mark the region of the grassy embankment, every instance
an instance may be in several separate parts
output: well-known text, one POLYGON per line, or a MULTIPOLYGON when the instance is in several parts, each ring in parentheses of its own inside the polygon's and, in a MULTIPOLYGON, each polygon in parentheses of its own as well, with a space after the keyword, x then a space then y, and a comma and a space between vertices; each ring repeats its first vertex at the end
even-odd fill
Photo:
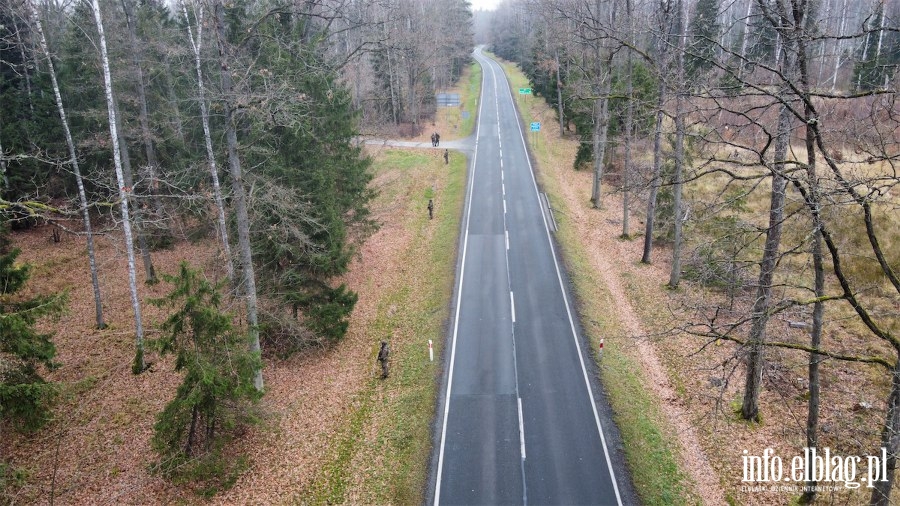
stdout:
MULTIPOLYGON (((614 412, 614 417, 622 437, 627 461, 636 491, 645 504, 684 504, 696 501, 691 482, 681 468, 677 456, 677 438, 668 427, 654 396, 645 386, 648 380, 641 367, 629 340, 616 338, 625 335, 624 325, 615 311, 609 311, 618 304, 589 261, 587 240, 569 221, 568 203, 562 196, 561 183, 556 176, 557 170, 571 170, 570 165, 561 161, 562 142, 569 142, 542 134, 526 135, 536 166, 536 173, 543 190, 550 196, 559 225, 557 237, 562 249, 567 269, 574 284, 579 313, 600 369, 601 378, 614 412), (597 354, 601 337, 606 339, 602 359, 597 354)), ((539 119, 548 106, 542 99, 514 93, 524 125, 539 119)), ((504 64, 512 90, 529 87, 528 80, 516 66, 504 64)), ((555 124, 543 124, 543 130, 556 128, 555 124)))
MULTIPOLYGON (((375 175, 389 173, 389 184, 381 188, 377 205, 394 205, 394 214, 400 213, 403 228, 409 238, 402 254, 403 275, 399 282, 387 285, 377 304, 377 314, 367 333, 375 338, 388 340, 391 345, 391 376, 385 381, 373 377, 358 396, 343 428, 332 446, 332 454, 309 490, 308 503, 327 503, 416 504, 422 502, 431 450, 430 427, 435 408, 444 331, 449 309, 456 263, 457 241, 465 190, 466 158, 452 153, 449 166, 445 165, 441 156, 432 151, 386 150, 374 156, 375 175), (429 198, 435 200, 435 217, 430 221, 425 210, 429 198), (433 342, 436 361, 430 363, 428 356, 428 340, 433 342)), ((440 110, 437 128, 449 133, 445 138, 465 137, 472 131, 481 79, 480 70, 474 65, 460 87, 462 107, 440 110)))

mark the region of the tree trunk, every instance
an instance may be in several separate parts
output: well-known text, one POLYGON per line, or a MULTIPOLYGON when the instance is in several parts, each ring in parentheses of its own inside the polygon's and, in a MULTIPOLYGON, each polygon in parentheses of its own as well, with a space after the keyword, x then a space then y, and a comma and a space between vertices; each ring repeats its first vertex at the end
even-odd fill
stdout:
MULTIPOLYGON (((622 178, 623 204, 623 221, 622 236, 625 240, 630 238, 630 175, 632 171, 632 155, 631 151, 632 145, 634 108, 633 91, 633 54, 631 49, 626 48, 627 53, 626 100, 627 100, 624 139, 624 160, 622 178)), ((628 20, 629 39, 632 44, 634 34, 632 6, 631 0, 626 0, 626 13, 628 20)))
MULTIPOLYGON (((764 343, 771 299, 772 283, 778 258, 784 213, 786 180, 783 174, 790 133, 791 111, 783 104, 780 111, 775 150, 769 222, 760 270, 756 297, 752 311, 752 327, 747 341, 750 348, 747 363, 747 370, 741 416, 747 420, 759 421, 759 412, 758 399, 761 387, 764 343)), ((784 91, 781 98, 786 98, 784 91)))
POLYGON ((128 189, 127 193, 131 202, 135 231, 145 271, 145 283, 150 284, 155 284, 158 280, 156 276, 149 247, 144 230, 142 207, 136 203, 134 189, 133 173, 127 141, 121 122, 121 114, 120 114, 117 100, 113 98, 113 106, 116 112, 117 130, 118 140, 120 148, 120 157, 122 165, 125 184, 128 189))
POLYGON ((168 52, 164 52, 164 60, 165 78, 168 97, 172 108, 174 124, 179 141, 183 146, 186 142, 182 119, 178 102, 179 102, 172 76, 171 65, 170 58, 168 52))
POLYGON ((197 37, 195 42, 188 13, 184 2, 182 2, 182 9, 186 22, 189 38, 194 54, 196 71, 198 82, 198 97, 201 113, 201 120, 204 134, 204 138, 217 213, 218 223, 218 231, 223 248, 228 279, 233 282, 235 280, 234 273, 234 262, 231 250, 225 213, 225 206, 218 174, 218 169, 212 142, 209 121, 209 115, 205 97, 205 87, 202 70, 201 54, 202 40, 202 9, 197 19, 197 37))
MULTIPOLYGON (((7 164, 5 156, 2 145, 2 135, 0 135, 0 181, 2 181, 2 188, 0 188, 0 196, 8 189, 9 183, 7 175, 7 164)), ((0 131, 2 131, 2 118, 0 118, 0 131)))
POLYGON ((25 79, 26 87, 26 95, 28 99, 29 108, 31 115, 32 120, 35 114, 34 107, 34 103, 31 82, 31 77, 29 69, 29 64, 25 50, 25 46, 20 34, 19 26, 17 25, 14 30, 16 39, 16 44, 20 52, 20 56, 22 61, 22 73, 25 79))
POLYGON ((64 107, 55 69, 48 46, 41 21, 32 2, 28 2, 34 24, 39 37, 40 47, 46 58, 58 112, 63 128, 69 153, 70 161, 75 176, 82 214, 83 225, 85 232, 95 306, 96 327, 100 329, 105 328, 97 269, 93 235, 88 204, 75 146, 64 107))
POLYGON ((876 481, 873 488, 870 502, 871 506, 887 506, 891 504, 890 498, 897 466, 897 454, 900 449, 900 352, 898 352, 898 361, 892 372, 892 380, 890 393, 887 402, 887 411, 884 425, 882 429, 881 447, 886 449, 887 455, 886 469, 887 475, 876 481))
POLYGON ((184 454, 187 456, 191 456, 192 452, 193 444, 196 431, 196 424, 198 416, 198 409, 195 404, 192 408, 191 417, 191 421, 184 449, 184 454))
MULTIPOLYGON (((611 91, 613 52, 605 46, 605 42, 597 41, 595 48, 595 55, 594 78, 598 80, 597 95, 594 100, 594 126, 593 138, 594 174, 591 200, 594 208, 598 209, 602 208, 602 182, 609 130, 609 98, 611 91), (606 68, 602 68, 605 62, 606 68)), ((614 26, 615 16, 615 2, 609 12, 609 18, 610 26, 614 26)), ((600 0, 596 2, 597 13, 601 12, 600 0)), ((598 25, 598 33, 603 30, 598 25)))
POLYGON ((885 18, 887 14, 885 11, 885 3, 883 0, 880 5, 880 10, 879 33, 876 48, 876 53, 873 61, 874 61, 877 67, 880 58, 882 49, 882 45, 884 32, 884 24, 885 18))
MULTIPOLYGON (((397 93, 395 93, 394 82, 394 75, 395 73, 391 55, 391 49, 388 45, 385 50, 388 67, 389 86, 390 94, 390 105, 393 124, 396 126, 399 124, 399 120, 397 102, 397 93)), ((388 37, 387 24, 386 22, 384 26, 385 37, 388 37)))
MULTIPOLYGON (((214 11, 218 50, 220 61, 221 79, 225 117, 227 153, 230 173, 232 179, 242 274, 243 293, 246 299, 247 318, 250 337, 250 351, 258 354, 260 349, 256 286, 249 231, 250 225, 245 190, 243 185, 241 164, 237 149, 237 138, 235 126, 234 110, 232 102, 232 82, 228 60, 229 54, 225 33, 224 7, 220 0, 214 0, 214 11)), ((254 377, 254 385, 258 391, 262 391, 264 386, 261 368, 254 377)))
POLYGON ((558 104, 558 111, 560 134, 561 139, 564 135, 564 111, 562 90, 561 71, 559 56, 559 51, 557 48, 555 53, 556 67, 557 98, 558 104))
POLYGON ((685 128, 684 111, 684 104, 687 84, 685 83, 684 62, 686 27, 683 1, 679 0, 677 4, 678 11, 676 19, 678 34, 678 42, 676 52, 676 97, 675 122, 676 133, 675 142, 675 169, 673 179, 673 191, 674 201, 673 206, 674 234, 673 255, 669 282, 668 286, 673 289, 679 287, 681 272, 681 255, 683 243, 683 228, 684 218, 682 214, 683 175, 685 158, 684 151, 685 128))
MULTIPOLYGON (((418 72, 411 60, 408 67, 408 79, 407 79, 409 88, 408 93, 409 107, 411 118, 413 125, 418 125, 420 117, 417 93, 417 84, 418 72)), ((409 59, 412 60, 411 56, 409 59)))
POLYGON ((665 101, 665 95, 666 87, 663 79, 660 79, 658 86, 658 98, 653 150, 653 171, 650 192, 648 199, 643 252, 641 263, 650 264, 651 262, 655 216, 658 193, 661 185, 661 177, 662 155, 661 149, 664 112, 663 108, 665 101))
POLYGON ((146 91, 143 72, 141 64, 142 56, 141 44, 136 35, 135 21, 132 0, 122 0, 131 48, 132 63, 137 75, 137 85, 139 108, 139 122, 141 133, 141 138, 146 158, 146 171, 148 178, 150 198, 157 215, 154 219, 159 220, 165 216, 161 201, 158 197, 158 176, 159 164, 153 144, 149 121, 146 91))
MULTIPOLYGON (((608 105, 611 81, 609 72, 604 72, 598 63, 597 70, 598 74, 596 77, 601 80, 598 97, 594 101, 594 127, 593 138, 594 172, 591 201, 593 202, 593 207, 599 209, 602 205, 602 181, 608 136, 609 118, 608 105)), ((607 71, 612 70, 608 66, 607 71)))
MULTIPOLYGON (((862 55, 861 62, 866 62, 868 55, 868 50, 870 42, 870 38, 871 34, 869 25, 870 23, 867 18, 863 25, 863 29, 866 33, 866 35, 863 44, 863 51, 862 55)), ((863 72, 859 72, 857 76, 856 88, 859 89, 861 85, 861 80, 863 72)))
MULTIPOLYGON (((843 39, 839 38, 836 43, 837 47, 835 56, 834 69, 832 78, 831 91, 835 91, 837 76, 839 71, 841 60, 843 44, 843 39)), ((847 0, 843 0, 838 37, 843 37, 844 33, 847 14, 847 0)))
MULTIPOLYGON (((807 40, 803 37, 799 37, 797 42, 798 46, 798 66, 801 89, 804 95, 805 145, 807 156, 807 182, 810 202, 819 207, 819 192, 816 162, 815 131, 811 126, 816 119, 811 104, 811 94, 812 89, 809 77, 809 57, 807 49, 807 40)), ((809 395, 806 431, 807 448, 818 448, 818 426, 821 394, 820 387, 819 364, 825 357, 815 352, 810 354, 808 367, 809 395)), ((814 272, 814 292, 817 299, 825 296, 825 276, 820 217, 819 209, 813 213, 814 226, 811 250, 814 272)), ((824 302, 817 300, 813 306, 812 323, 810 339, 810 347, 814 350, 820 349, 824 318, 824 302)), ((812 503, 816 496, 817 481, 811 480, 805 483, 806 490, 802 496, 801 502, 812 503)), ((805 25, 807 30, 815 29, 811 19, 795 19, 799 26, 805 25)), ((799 12, 805 16, 809 12, 799 12)))
MULTIPOLYGON (((817 353, 811 353, 809 359, 808 371, 809 391, 808 412, 806 430, 807 448, 818 448, 818 426, 820 403, 820 393, 819 364, 825 357, 817 353)), ((817 298, 825 296, 825 276, 822 249, 822 237, 817 225, 813 238, 812 253, 814 268, 814 290, 817 298)), ((810 342, 811 348, 818 350, 821 344, 821 337, 824 320, 824 303, 818 300, 813 307, 813 316, 810 342)), ((803 502, 811 503, 816 495, 815 489, 817 481, 811 480, 805 483, 807 489, 803 496, 803 502)))
POLYGON ((136 351, 132 370, 136 375, 146 369, 143 354, 143 330, 142 326, 140 302, 137 290, 135 262, 131 224, 129 213, 129 200, 124 177, 119 141, 119 136, 116 109, 113 94, 113 88, 108 55, 100 8, 98 0, 91 0, 91 5, 98 31, 105 92, 114 162, 116 173, 126 247, 128 266, 129 284, 132 306, 134 313, 136 334, 135 339, 136 351))
POLYGON ((740 53, 740 57, 738 75, 738 80, 742 81, 745 67, 746 54, 749 35, 751 14, 753 5, 756 0, 747 0, 747 9, 746 16, 744 20, 744 27, 741 44, 740 53))

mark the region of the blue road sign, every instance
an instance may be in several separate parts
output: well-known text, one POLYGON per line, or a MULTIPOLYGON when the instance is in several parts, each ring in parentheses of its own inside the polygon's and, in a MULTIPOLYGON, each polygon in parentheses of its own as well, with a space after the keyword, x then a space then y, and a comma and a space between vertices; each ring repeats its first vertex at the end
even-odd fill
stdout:
POLYGON ((530 125, 530 127, 531 131, 535 132, 540 131, 541 125, 541 123, 539 122, 532 122, 530 125))

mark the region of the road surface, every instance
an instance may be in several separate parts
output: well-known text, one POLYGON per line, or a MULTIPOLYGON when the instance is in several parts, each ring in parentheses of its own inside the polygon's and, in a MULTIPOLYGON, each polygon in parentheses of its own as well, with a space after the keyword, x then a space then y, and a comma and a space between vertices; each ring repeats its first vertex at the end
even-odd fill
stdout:
POLYGON ((582 339, 548 228, 549 215, 539 195, 525 147, 524 137, 503 68, 477 50, 475 56, 483 70, 483 83, 461 240, 454 318, 450 328, 448 367, 438 414, 439 445, 430 494, 435 504, 624 504, 620 484, 627 484, 620 458, 611 455, 610 431, 616 430, 598 398, 599 386, 582 339))

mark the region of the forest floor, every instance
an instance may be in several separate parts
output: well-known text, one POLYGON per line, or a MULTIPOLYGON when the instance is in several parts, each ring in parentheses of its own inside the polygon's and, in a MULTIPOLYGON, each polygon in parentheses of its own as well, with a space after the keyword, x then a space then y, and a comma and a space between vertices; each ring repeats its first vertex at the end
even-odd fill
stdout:
MULTIPOLYGON (((645 198, 632 194, 630 236, 623 239, 623 199, 617 173, 605 180, 602 210, 594 209, 590 200, 592 176, 589 170, 575 171, 572 166, 579 139, 572 133, 561 136, 555 111, 539 97, 516 96, 524 125, 534 120, 543 122, 541 134, 527 136, 541 187, 548 193, 559 227, 557 237, 577 294, 578 311, 593 348, 623 439, 624 449, 636 489, 646 504, 784 504, 797 502, 800 483, 765 484, 766 491, 753 490, 743 482, 743 455, 761 455, 767 447, 783 459, 787 474, 793 457, 804 455, 807 394, 806 355, 788 351, 768 350, 761 403, 762 423, 748 423, 738 418, 743 382, 743 368, 736 345, 716 343, 672 330, 694 317, 696 308, 718 304, 728 307, 726 295, 685 279, 678 290, 667 289, 672 251, 665 243, 655 248, 652 265, 641 264, 645 198), (602 337, 605 341, 602 355, 597 353, 602 337)), ((883 371, 874 366, 827 361, 821 364, 823 395, 820 423, 820 448, 830 447, 833 455, 876 456, 888 384, 883 371)), ((865 349, 886 353, 882 346, 872 343, 848 316, 839 312, 830 319, 824 341, 839 349, 865 349)), ((867 504, 869 488, 851 489, 838 480, 818 496, 822 504, 867 504)), ((803 320, 803 314, 789 314, 770 321, 771 336, 804 338, 787 324, 789 319, 803 320)), ((528 86, 527 81, 517 67, 505 65, 512 89, 528 86)), ((750 308, 752 292, 740 292, 734 307, 750 308)), ((646 163, 647 145, 637 148, 639 163, 646 163)))
MULTIPOLYGON (((119 234, 97 237, 97 252, 107 329, 95 330, 91 284, 82 240, 72 236, 53 244, 49 225, 11 235, 15 246, 23 250, 19 260, 33 265, 28 289, 32 294, 69 290, 68 311, 57 320, 41 322, 41 329, 54 333, 59 368, 44 375, 61 388, 52 420, 35 434, 22 434, 3 427, 0 456, 21 472, 19 482, 0 493, 0 501, 21 504, 180 504, 374 503, 414 504, 422 502, 431 447, 431 426, 440 372, 442 339, 451 299, 466 169, 465 156, 454 153, 446 166, 439 150, 370 149, 377 196, 370 209, 381 227, 362 245, 347 274, 340 279, 359 294, 346 337, 333 347, 309 349, 284 359, 264 354, 265 395, 260 403, 261 421, 247 430, 230 451, 246 457, 246 466, 229 487, 204 500, 195 487, 173 483, 150 471, 157 457, 150 445, 155 417, 172 397, 181 379, 171 358, 148 353, 151 369, 137 376, 131 374, 134 343, 126 264, 119 234), (376 357, 381 339, 391 345, 391 375, 381 381, 376 357), (429 197, 435 200, 435 218, 429 221, 426 208, 429 197), (433 341, 436 362, 429 362, 428 341, 433 341)), ((220 276, 221 259, 214 239, 208 238, 197 242, 179 241, 172 248, 153 252, 156 272, 173 274, 185 259, 212 277, 220 276)), ((159 309, 143 303, 144 325, 150 339, 167 314, 159 309)), ((449 132, 464 108, 438 113, 435 127, 449 132)), ((141 300, 162 296, 170 289, 166 283, 139 286, 141 300)))

